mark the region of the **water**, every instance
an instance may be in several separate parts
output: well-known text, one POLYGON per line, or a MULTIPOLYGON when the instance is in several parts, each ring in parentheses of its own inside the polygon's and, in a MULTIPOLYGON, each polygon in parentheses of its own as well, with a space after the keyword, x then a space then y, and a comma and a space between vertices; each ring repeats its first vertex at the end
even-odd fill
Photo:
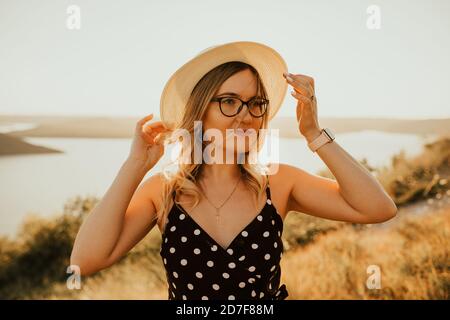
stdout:
POLYGON ((19 131, 29 130, 38 127, 38 125, 37 124, 29 123, 12 123, 10 124, 2 124, 0 127, 0 133, 7 133, 19 131))
MULTIPOLYGON (((44 216, 48 216, 60 213, 66 200, 77 195, 102 197, 114 179, 121 165, 128 154, 131 143, 130 139, 41 138, 40 138, 25 138, 26 142, 58 149, 65 152, 61 154, 49 154, 10 156, 0 157, 0 234, 14 235, 24 216, 29 213, 34 213, 44 216)), ((419 153, 423 144, 423 138, 409 134, 396 134, 373 131, 366 131, 354 133, 336 134, 336 141, 357 160, 366 157, 371 165, 379 166, 388 164, 392 155, 398 153, 402 148, 409 154, 419 153)), ((303 139, 280 139, 279 147, 280 151, 280 162, 297 166, 314 174, 326 166, 317 154, 311 152, 303 139)), ((156 167, 147 173, 146 178, 161 169, 161 164, 168 160, 172 151, 169 147, 165 154, 156 167)))

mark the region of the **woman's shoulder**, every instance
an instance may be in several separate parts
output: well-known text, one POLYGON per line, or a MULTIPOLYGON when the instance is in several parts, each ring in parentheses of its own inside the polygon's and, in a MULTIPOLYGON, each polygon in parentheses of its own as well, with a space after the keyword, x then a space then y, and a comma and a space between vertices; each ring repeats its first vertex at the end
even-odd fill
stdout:
POLYGON ((290 197, 295 176, 292 171, 297 168, 285 163, 269 163, 268 166, 269 170, 268 175, 270 189, 271 193, 272 201, 278 209, 279 212, 283 219, 286 217, 287 213, 288 204, 290 197))
POLYGON ((287 163, 273 162, 269 162, 267 166, 269 170, 268 169, 268 173, 269 181, 274 180, 280 180, 285 181, 289 180, 290 175, 291 171, 296 169, 296 167, 288 164, 287 163))
POLYGON ((156 209, 157 208, 158 209, 160 205, 162 200, 162 196, 164 188, 164 184, 166 183, 166 179, 163 174, 162 172, 155 172, 155 173, 151 175, 143 181, 142 186, 144 188, 144 192, 153 203, 156 209))

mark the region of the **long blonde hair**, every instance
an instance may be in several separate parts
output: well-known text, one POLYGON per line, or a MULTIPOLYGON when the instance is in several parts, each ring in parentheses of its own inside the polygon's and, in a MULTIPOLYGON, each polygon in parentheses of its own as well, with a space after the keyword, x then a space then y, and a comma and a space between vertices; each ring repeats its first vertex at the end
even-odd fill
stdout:
MULTIPOLYGON (((194 139, 194 135, 199 133, 194 133, 194 122, 203 119, 210 101, 217 92, 221 85, 231 76, 241 71, 249 69, 255 76, 257 80, 257 95, 267 99, 267 93, 257 71, 250 65, 243 62, 235 61, 222 64, 216 67, 207 73, 195 86, 186 105, 183 117, 179 124, 174 129, 185 129, 190 133, 191 141, 191 146, 203 139, 194 139)), ((177 200, 180 194, 187 195, 195 207, 200 202, 201 192, 198 186, 197 178, 201 168, 204 164, 198 164, 194 163, 194 151, 195 147, 191 147, 191 153, 190 152, 191 163, 184 163, 178 159, 174 160, 178 163, 178 169, 173 173, 162 169, 162 175, 164 182, 163 186, 162 202, 157 214, 158 221, 162 227, 164 232, 167 219, 170 209, 174 205, 172 196, 175 192, 175 203, 182 204, 177 200)), ((248 163, 249 153, 247 152, 242 164, 238 163, 242 176, 242 181, 256 194, 257 198, 256 203, 259 203, 268 182, 265 175, 268 171, 268 167, 258 163, 248 163)), ((260 129, 266 129, 268 122, 268 116, 270 109, 270 100, 266 111, 262 118, 262 124, 260 129)), ((257 153, 261 150, 264 140, 264 135, 258 131, 256 149, 257 153)), ((203 153, 204 143, 202 143, 202 155, 203 153)), ((184 149, 179 153, 184 155, 184 149)))

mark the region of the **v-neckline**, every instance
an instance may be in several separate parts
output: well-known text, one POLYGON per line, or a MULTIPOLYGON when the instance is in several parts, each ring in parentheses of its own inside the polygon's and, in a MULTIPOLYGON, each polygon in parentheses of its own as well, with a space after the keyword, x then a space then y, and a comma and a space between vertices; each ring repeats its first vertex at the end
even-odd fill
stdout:
POLYGON ((228 249, 230 249, 242 233, 244 231, 250 227, 257 219, 263 212, 266 207, 267 207, 269 198, 266 198, 264 206, 262 208, 254 218, 235 236, 232 240, 228 246, 228 247, 224 248, 203 228, 200 224, 195 221, 193 217, 180 205, 174 202, 175 205, 180 208, 183 212, 201 231, 201 232, 205 234, 207 238, 213 242, 217 247, 228 254, 228 249))

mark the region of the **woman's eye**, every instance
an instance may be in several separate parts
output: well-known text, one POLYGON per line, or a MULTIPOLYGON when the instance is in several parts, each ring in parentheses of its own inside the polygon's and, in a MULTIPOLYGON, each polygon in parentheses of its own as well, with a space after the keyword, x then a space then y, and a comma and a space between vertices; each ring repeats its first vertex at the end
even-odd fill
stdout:
POLYGON ((229 104, 234 104, 235 102, 235 100, 233 99, 226 99, 222 100, 222 103, 229 104))
POLYGON ((258 100, 256 101, 255 101, 251 104, 255 107, 260 107, 264 106, 265 102, 262 100, 258 100))

